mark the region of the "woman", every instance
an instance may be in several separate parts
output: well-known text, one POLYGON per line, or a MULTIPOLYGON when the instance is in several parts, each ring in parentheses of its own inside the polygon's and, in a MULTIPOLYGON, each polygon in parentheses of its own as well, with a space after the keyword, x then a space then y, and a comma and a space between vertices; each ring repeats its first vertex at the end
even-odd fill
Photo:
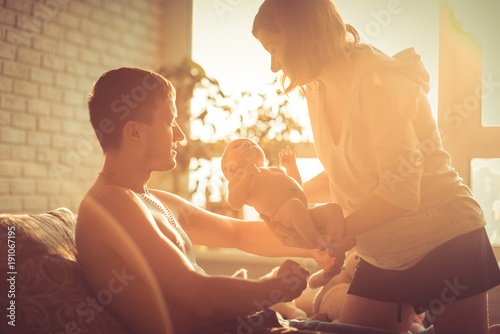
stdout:
MULTIPOLYGON (((331 0, 265 0, 255 18, 252 32, 271 55, 271 71, 282 71, 282 83, 285 93, 297 89, 307 100, 317 154, 326 170, 305 184, 304 188, 310 202, 319 203, 333 201, 340 204, 345 214, 344 226, 337 228, 345 233, 335 238, 353 235, 358 239, 356 249, 362 258, 352 283, 340 318, 341 322, 399 331, 408 329, 414 314, 428 310, 436 333, 487 333, 487 291, 500 283, 500 272, 484 229, 485 222, 480 206, 450 164, 450 157, 443 147, 427 98, 429 76, 413 48, 389 57, 371 46, 360 44, 358 32, 351 25, 345 24, 331 0)), ((271 226, 279 236, 280 226, 271 226)))

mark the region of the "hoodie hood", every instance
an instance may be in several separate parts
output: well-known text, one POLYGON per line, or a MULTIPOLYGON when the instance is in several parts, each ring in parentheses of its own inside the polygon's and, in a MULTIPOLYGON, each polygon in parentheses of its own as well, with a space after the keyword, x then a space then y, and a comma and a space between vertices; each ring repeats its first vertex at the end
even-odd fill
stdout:
POLYGON ((429 83, 430 77, 421 60, 421 56, 417 54, 413 48, 409 48, 401 51, 391 57, 370 45, 363 44, 358 47, 357 51, 358 55, 357 64, 353 80, 353 84, 357 85, 362 79, 366 75, 374 71, 385 70, 395 70, 407 77, 419 83, 427 94, 430 90, 430 85, 429 83))

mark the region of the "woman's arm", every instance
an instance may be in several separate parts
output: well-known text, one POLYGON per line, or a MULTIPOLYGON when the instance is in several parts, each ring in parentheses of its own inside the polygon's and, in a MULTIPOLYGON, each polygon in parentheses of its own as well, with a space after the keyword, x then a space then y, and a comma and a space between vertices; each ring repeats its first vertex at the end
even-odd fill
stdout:
POLYGON ((424 167, 425 156, 419 141, 425 138, 425 133, 430 135, 435 126, 434 122, 423 124, 418 121, 422 113, 430 115, 429 105, 424 92, 416 83, 394 72, 380 71, 364 78, 360 88, 363 95, 362 107, 375 159, 374 170, 378 175, 378 184, 360 205, 360 206, 346 217, 346 235, 357 235, 377 227, 405 213, 418 210, 421 198, 421 183, 424 167))
POLYGON ((313 178, 303 183, 303 188, 309 203, 324 203, 331 202, 332 200, 329 187, 329 180, 326 174, 326 172, 322 172, 313 178))

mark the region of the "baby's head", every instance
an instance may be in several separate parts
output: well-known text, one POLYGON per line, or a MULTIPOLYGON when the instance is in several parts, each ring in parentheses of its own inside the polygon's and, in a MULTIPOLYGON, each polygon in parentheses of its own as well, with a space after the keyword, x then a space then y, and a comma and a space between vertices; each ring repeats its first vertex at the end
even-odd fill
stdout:
POLYGON ((265 155, 263 150, 253 140, 246 138, 239 138, 232 141, 227 147, 222 155, 221 166, 223 173, 228 181, 235 174, 243 171, 244 167, 250 163, 254 163, 259 167, 264 167, 265 161, 265 155))

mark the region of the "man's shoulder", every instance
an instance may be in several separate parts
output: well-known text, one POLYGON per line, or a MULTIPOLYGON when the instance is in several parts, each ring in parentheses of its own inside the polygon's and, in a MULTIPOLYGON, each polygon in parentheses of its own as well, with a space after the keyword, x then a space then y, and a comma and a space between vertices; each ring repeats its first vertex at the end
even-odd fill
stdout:
POLYGON ((174 216, 177 220, 180 215, 187 215, 185 214, 191 215, 187 212, 192 212, 195 208, 190 202, 183 198, 177 195, 161 190, 153 189, 149 189, 150 193, 154 195, 157 198, 173 212, 174 216))
POLYGON ((102 206, 106 207, 111 205, 112 206, 120 205, 124 202, 136 201, 137 197, 133 191, 127 188, 115 185, 94 185, 86 194, 83 199, 81 203, 80 210, 85 209, 94 209, 97 207, 102 206))
POLYGON ((134 192, 127 188, 117 185, 94 185, 87 193, 85 197, 91 197, 97 200, 104 202, 108 201, 110 199, 117 198, 129 197, 129 198, 133 197, 134 192))
POLYGON ((130 211, 139 206, 138 200, 133 191, 129 189, 120 186, 106 185, 100 186, 93 186, 87 193, 82 200, 79 207, 77 224, 84 224, 98 223, 102 220, 111 215, 114 216, 120 212, 130 211))
POLYGON ((78 216, 75 236, 82 246, 90 241, 98 245, 106 245, 115 250, 116 240, 119 239, 119 235, 126 233, 134 237, 138 234, 136 233, 139 225, 141 232, 156 234, 154 220, 144 204, 132 190, 123 187, 111 185, 93 186, 84 197, 80 205, 78 216))
POLYGON ((167 203, 171 205, 177 206, 178 205, 184 205, 189 204, 189 202, 183 198, 179 196, 169 192, 163 190, 155 189, 149 189, 150 193, 151 193, 156 197, 167 204, 167 203))

